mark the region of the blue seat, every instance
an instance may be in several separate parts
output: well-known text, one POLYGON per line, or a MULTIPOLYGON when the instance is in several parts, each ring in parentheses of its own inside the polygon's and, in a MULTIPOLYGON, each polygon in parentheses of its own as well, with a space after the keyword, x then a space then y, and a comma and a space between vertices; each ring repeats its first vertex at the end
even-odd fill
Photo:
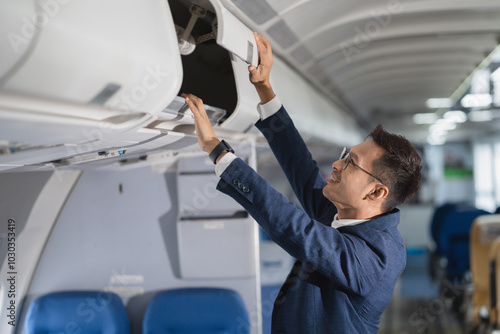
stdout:
MULTIPOLYGON (((453 211, 454 207, 455 209, 456 204, 450 203, 445 203, 435 209, 433 216, 430 223, 430 227, 431 237, 437 247, 437 241, 438 233, 440 229, 442 222, 447 213, 453 211)), ((437 253, 437 248, 435 249, 436 253, 437 253)))
POLYGON ((446 203, 436 208, 430 223, 430 231, 431 237, 434 242, 435 246, 429 254, 428 262, 428 266, 430 277, 434 279, 441 277, 441 273, 443 268, 440 259, 445 257, 445 251, 439 241, 438 238, 442 228, 443 223, 447 215, 456 211, 475 210, 474 206, 465 202, 461 203, 446 203))
POLYGON ((24 324, 26 334, 65 333, 108 334, 126 334, 130 333, 130 325, 128 316, 125 308, 121 300, 116 294, 102 291, 64 291, 52 293, 39 297, 30 306, 24 324))
POLYGON ((183 289, 167 290, 156 294, 150 302, 145 313, 143 323, 143 334, 165 334, 169 333, 186 334, 194 333, 199 334, 231 334, 250 333, 249 317, 240 295, 232 290, 216 288, 187 288, 183 289))
POLYGON ((496 209, 495 214, 500 214, 500 206, 496 209))
POLYGON ((438 240, 438 236, 441 230, 444 221, 448 214, 457 211, 466 211, 477 210, 472 204, 464 203, 446 203, 436 208, 436 209, 433 215, 430 226, 431 232, 431 236, 436 245, 435 255, 440 256, 444 255, 445 250, 441 247, 438 240))
POLYGON ((470 238, 470 231, 474 220, 479 216, 490 214, 489 212, 482 210, 470 210, 466 211, 457 211, 449 212, 444 219, 440 230, 437 236, 437 245, 445 256, 447 260, 446 275, 449 280, 458 280, 464 277, 465 272, 469 270, 470 266, 469 242, 470 238))

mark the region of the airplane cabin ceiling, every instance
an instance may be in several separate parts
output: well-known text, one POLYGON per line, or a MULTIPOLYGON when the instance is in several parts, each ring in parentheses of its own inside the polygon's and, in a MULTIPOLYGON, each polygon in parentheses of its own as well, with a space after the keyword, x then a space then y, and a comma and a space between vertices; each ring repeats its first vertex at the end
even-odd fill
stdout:
MULTIPOLYGON (((395 118, 411 118, 414 113, 431 112, 425 105, 428 98, 446 98, 451 96, 464 81, 495 48, 500 42, 500 0, 465 0, 419 0, 415 1, 385 0, 352 0, 348 1, 328 0, 221 0, 228 6, 243 12, 242 18, 253 28, 271 40, 274 52, 285 60, 313 83, 317 88, 358 118, 361 126, 368 128, 380 122, 390 124, 392 131, 405 132, 413 124, 406 122, 394 122, 395 118)), ((419 140, 424 137, 421 133, 413 138, 419 140)), ((427 131, 427 127, 420 127, 423 132, 427 131)))

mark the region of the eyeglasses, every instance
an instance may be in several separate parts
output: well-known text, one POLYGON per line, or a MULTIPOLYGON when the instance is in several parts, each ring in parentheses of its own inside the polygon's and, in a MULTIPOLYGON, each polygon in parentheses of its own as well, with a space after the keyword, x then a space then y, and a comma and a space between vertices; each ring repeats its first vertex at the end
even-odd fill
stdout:
POLYGON ((354 162, 351 157, 349 152, 346 147, 344 147, 340 156, 339 160, 343 160, 343 166, 342 170, 344 170, 351 164, 360 169, 374 178, 378 181, 383 185, 385 184, 380 180, 380 179, 364 169, 355 163, 354 162))

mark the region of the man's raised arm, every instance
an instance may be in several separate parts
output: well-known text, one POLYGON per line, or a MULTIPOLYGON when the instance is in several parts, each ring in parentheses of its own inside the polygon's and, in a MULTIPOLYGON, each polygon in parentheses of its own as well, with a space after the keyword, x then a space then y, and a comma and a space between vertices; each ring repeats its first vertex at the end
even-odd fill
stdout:
POLYGON ((273 152, 286 175, 295 193, 301 204, 310 217, 319 219, 325 208, 332 206, 330 202, 322 195, 322 188, 327 184, 321 175, 318 167, 292 121, 274 93, 270 81, 270 73, 273 62, 272 48, 270 42, 262 36, 255 32, 255 37, 260 55, 260 63, 257 67, 249 65, 250 81, 255 87, 260 98, 259 112, 261 116, 261 120, 255 124, 266 138, 273 152))

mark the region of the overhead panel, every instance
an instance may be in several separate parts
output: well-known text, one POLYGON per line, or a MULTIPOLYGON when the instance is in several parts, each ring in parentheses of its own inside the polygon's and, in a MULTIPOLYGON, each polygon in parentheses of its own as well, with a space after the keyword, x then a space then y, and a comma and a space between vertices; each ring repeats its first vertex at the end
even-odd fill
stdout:
POLYGON ((270 27, 267 31, 277 42, 280 46, 286 49, 290 47, 298 41, 296 36, 286 23, 282 19, 270 27))
POLYGON ((301 63, 305 63, 309 61, 314 57, 308 49, 301 45, 300 46, 296 48, 291 51, 291 55, 297 62, 301 63))
MULTIPOLYGON (((305 0, 267 0, 267 2, 276 12, 280 13, 284 11, 289 10, 289 8, 299 4, 305 0)), ((243 1, 245 0, 240 0, 243 1)))
POLYGON ((255 0, 251 1, 245 0, 231 0, 236 6, 257 24, 262 24, 267 22, 277 14, 272 7, 268 4, 266 0, 255 0))

